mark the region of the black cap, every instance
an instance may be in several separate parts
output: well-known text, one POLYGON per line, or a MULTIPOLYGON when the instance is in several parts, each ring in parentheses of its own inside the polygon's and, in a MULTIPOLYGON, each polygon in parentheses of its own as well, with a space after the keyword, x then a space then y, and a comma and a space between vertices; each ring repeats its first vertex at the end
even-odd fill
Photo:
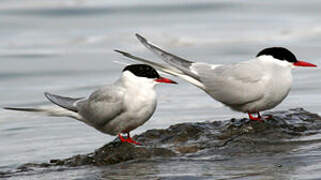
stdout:
POLYGON ((140 77, 153 78, 151 79, 160 78, 160 76, 154 68, 146 64, 132 64, 127 66, 123 69, 123 73, 125 71, 129 71, 135 75, 140 77))
POLYGON ((297 60, 294 54, 287 49, 282 47, 272 47, 264 49, 258 53, 256 57, 258 57, 264 55, 269 55, 276 59, 280 60, 284 60, 292 63, 297 62, 297 60))

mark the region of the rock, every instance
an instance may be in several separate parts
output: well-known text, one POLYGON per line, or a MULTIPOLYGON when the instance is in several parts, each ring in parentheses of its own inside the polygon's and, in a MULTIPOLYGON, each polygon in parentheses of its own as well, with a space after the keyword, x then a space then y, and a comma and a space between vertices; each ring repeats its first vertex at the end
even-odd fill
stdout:
POLYGON ((164 148, 157 148, 137 146, 132 144, 126 143, 122 143, 119 141, 114 141, 98 149, 94 152, 86 155, 77 155, 73 157, 67 159, 61 160, 51 160, 49 164, 57 166, 63 165, 72 166, 91 165, 100 166, 114 164, 130 160, 137 159, 143 159, 160 156, 163 157, 170 157, 175 156, 174 152, 168 149, 164 148))
POLYGON ((267 112, 263 115, 272 116, 263 122, 253 121, 246 119, 234 119, 223 121, 184 123, 173 125, 166 129, 151 129, 133 138, 144 145, 138 146, 127 143, 121 143, 117 138, 113 141, 96 150, 95 152, 83 155, 77 155, 70 158, 59 160, 52 160, 48 163, 36 164, 26 164, 20 167, 21 170, 28 170, 32 167, 69 166, 73 167, 85 165, 102 166, 114 164, 131 160, 147 159, 156 157, 163 158, 169 158, 175 156, 200 156, 203 154, 223 155, 227 157, 231 157, 235 156, 240 157, 245 154, 266 152, 273 153, 282 152, 292 148, 297 144, 291 143, 291 139, 301 136, 305 136, 320 133, 321 127, 321 116, 308 112, 301 108, 297 108, 286 111, 267 112))

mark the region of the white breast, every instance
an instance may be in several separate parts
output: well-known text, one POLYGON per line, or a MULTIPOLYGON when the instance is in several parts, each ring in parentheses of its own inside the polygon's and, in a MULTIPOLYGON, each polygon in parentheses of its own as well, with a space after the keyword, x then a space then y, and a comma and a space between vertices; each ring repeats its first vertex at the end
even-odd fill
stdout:
POLYGON ((265 82, 264 80, 265 84, 264 83, 265 88, 263 92, 264 94, 261 99, 258 100, 244 105, 240 107, 242 112, 257 112, 273 108, 281 103, 285 98, 288 94, 292 86, 292 81, 291 66, 286 62, 279 61, 282 63, 267 63, 264 65, 264 69, 265 75, 264 74, 265 82))
POLYGON ((122 113, 117 117, 110 122, 106 127, 106 131, 107 131, 111 134, 126 133, 140 126, 150 119, 154 112, 156 108, 157 101, 156 94, 154 87, 156 83, 154 80, 145 78, 140 80, 136 78, 132 81, 127 81, 124 83, 124 87, 126 90, 124 95, 123 102, 124 109, 122 113))

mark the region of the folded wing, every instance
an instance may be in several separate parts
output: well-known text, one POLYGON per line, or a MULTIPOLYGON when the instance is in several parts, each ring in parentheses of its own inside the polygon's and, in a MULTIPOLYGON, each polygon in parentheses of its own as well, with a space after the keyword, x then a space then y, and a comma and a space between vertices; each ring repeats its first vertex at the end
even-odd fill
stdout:
POLYGON ((268 79, 264 77, 262 71, 262 67, 250 61, 251 62, 246 63, 242 63, 218 66, 214 68, 210 65, 201 65, 192 67, 198 72, 206 90, 205 91, 215 99, 225 104, 230 106, 237 105, 241 105, 255 101, 263 97, 265 88, 265 83, 268 79), (248 67, 251 66, 251 68, 248 67))

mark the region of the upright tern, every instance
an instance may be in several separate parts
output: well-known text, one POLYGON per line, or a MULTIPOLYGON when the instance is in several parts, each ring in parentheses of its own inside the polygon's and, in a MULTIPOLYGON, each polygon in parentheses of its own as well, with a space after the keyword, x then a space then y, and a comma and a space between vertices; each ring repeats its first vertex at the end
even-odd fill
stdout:
POLYGON ((298 61, 294 54, 284 47, 272 47, 261 50, 254 59, 233 64, 219 65, 221 64, 211 64, 199 62, 195 62, 187 60, 172 54, 152 44, 139 34, 135 35, 141 43, 167 63, 167 65, 158 63, 142 58, 135 56, 123 51, 114 50, 129 58, 148 64, 161 71, 178 77, 198 87, 203 90, 214 99, 224 104, 233 110, 248 113, 250 119, 253 120, 263 121, 259 112, 273 108, 282 102, 282 101, 288 94, 292 85, 292 77, 291 70, 296 66, 316 67, 316 65, 302 61, 298 61), (257 117, 252 116, 253 113, 257 113, 257 117))
POLYGON ((135 64, 133 65, 129 65, 124 68, 121 76, 117 81, 110 85, 106 85, 95 91, 87 98, 73 98, 60 96, 52 94, 46 92, 45 95, 51 102, 63 108, 57 109, 51 108, 47 109, 41 108, 27 108, 5 107, 5 109, 10 110, 41 112, 51 116, 65 116, 73 118, 85 123, 104 133, 111 135, 118 135, 121 141, 130 143, 139 144, 130 137, 130 132, 143 124, 150 119, 156 108, 157 101, 156 97, 156 93, 154 89, 155 85, 159 83, 171 83, 176 84, 176 82, 160 76, 154 68, 145 64, 135 64), (126 139, 120 134, 127 133, 127 138, 126 139))

